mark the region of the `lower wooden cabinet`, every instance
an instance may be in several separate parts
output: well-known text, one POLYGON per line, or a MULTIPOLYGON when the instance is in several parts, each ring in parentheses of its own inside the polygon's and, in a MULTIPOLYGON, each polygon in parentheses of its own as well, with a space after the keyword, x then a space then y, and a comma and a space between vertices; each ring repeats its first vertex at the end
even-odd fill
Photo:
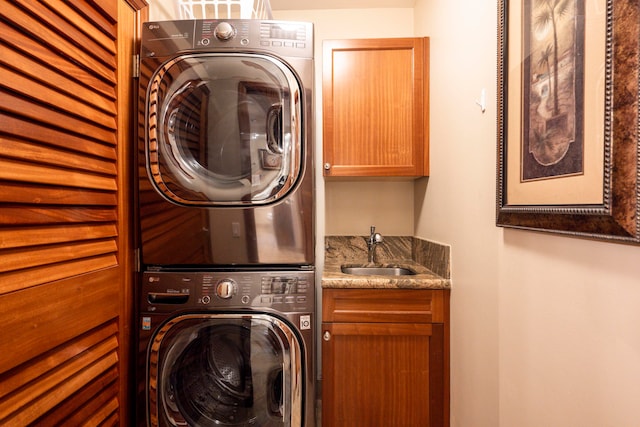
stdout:
POLYGON ((449 290, 381 289, 324 289, 323 291, 322 356, 322 423, 324 427, 374 427, 449 426, 449 290))

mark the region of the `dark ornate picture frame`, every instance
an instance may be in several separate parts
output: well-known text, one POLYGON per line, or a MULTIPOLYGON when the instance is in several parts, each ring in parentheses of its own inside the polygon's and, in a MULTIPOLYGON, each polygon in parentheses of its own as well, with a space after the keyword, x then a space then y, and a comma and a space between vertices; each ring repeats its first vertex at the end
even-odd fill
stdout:
MULTIPOLYGON (((638 107, 640 96, 640 0, 606 0, 606 51, 604 55, 604 136, 604 156, 602 203, 592 204, 511 204, 507 196, 507 168, 520 168, 520 164, 510 165, 508 157, 507 124, 512 120, 521 120, 521 116, 510 117, 508 108, 509 98, 507 82, 511 79, 523 79, 519 75, 510 76, 508 52, 509 41, 509 25, 521 26, 520 22, 508 22, 509 8, 516 2, 508 0, 498 0, 498 63, 497 132, 498 136, 497 171, 497 206, 496 225, 503 227, 551 232, 596 239, 627 243, 640 244, 640 116, 638 107)), ((511 58, 513 62, 522 58, 511 58)))

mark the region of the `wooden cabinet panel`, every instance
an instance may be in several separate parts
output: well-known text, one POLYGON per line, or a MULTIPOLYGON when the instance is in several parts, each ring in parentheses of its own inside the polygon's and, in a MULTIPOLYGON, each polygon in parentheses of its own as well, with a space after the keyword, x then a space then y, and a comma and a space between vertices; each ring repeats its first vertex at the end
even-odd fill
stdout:
POLYGON ((324 42, 323 65, 323 152, 326 176, 400 176, 415 177, 428 175, 428 38, 399 38, 392 39, 334 40, 324 42))
POLYGON ((323 294, 322 353, 322 423, 324 427, 359 426, 365 427, 410 426, 449 426, 449 373, 448 310, 449 290, 370 289, 334 289, 324 288, 323 294))
POLYGON ((435 323, 444 321, 443 296, 441 291, 402 289, 332 289, 328 288, 323 290, 323 322, 382 322, 405 323, 435 323))
POLYGON ((331 336, 323 345, 323 363, 333 367, 331 374, 323 378, 323 426, 373 427, 402 426, 427 426, 429 418, 429 362, 431 325, 379 323, 349 324, 336 323, 324 325, 323 331, 331 336))

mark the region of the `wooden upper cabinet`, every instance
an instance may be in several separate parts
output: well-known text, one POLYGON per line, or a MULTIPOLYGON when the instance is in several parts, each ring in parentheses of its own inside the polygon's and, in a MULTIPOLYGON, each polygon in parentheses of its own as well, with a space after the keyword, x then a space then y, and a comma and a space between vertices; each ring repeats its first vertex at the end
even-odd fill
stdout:
POLYGON ((334 40, 324 42, 323 60, 323 167, 325 176, 340 177, 374 176, 383 177, 387 176, 414 177, 427 176, 429 171, 428 156, 429 151, 428 100, 429 38, 395 38, 383 39, 334 40))

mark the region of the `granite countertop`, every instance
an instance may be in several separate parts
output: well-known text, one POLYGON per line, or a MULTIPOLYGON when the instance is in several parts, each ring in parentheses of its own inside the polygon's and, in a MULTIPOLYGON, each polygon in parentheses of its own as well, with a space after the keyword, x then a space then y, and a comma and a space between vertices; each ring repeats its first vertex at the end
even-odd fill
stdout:
POLYGON ((328 236, 325 240, 326 249, 324 266, 321 283, 323 288, 360 288, 383 289, 389 288, 396 289, 400 288, 413 289, 451 289, 451 283, 449 272, 449 247, 410 237, 394 236, 386 237, 377 249, 377 264, 367 263, 367 252, 365 236, 328 236), (356 275, 341 273, 341 265, 400 267, 409 268, 417 273, 413 275, 393 276, 371 275, 356 275))

